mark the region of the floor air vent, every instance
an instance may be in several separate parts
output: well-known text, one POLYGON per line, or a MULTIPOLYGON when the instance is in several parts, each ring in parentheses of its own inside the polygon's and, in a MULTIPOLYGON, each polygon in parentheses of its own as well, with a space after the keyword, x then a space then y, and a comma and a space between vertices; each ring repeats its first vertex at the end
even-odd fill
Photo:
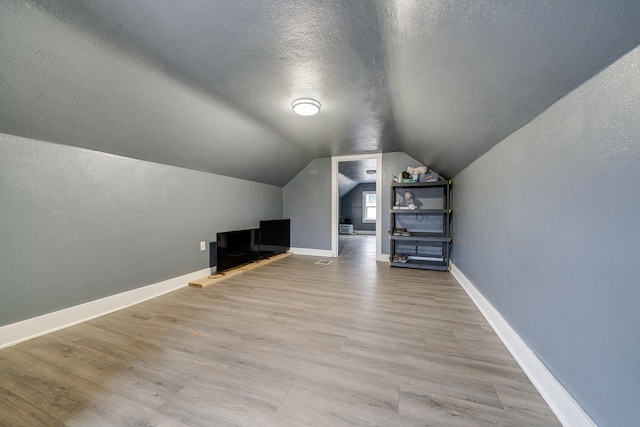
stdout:
POLYGON ((330 265, 332 262, 333 261, 325 260, 319 260, 314 264, 321 265, 330 265))

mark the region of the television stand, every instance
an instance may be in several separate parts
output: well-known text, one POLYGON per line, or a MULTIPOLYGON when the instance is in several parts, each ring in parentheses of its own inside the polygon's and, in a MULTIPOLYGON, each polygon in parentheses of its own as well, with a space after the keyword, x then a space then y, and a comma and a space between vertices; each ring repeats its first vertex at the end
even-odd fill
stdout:
POLYGON ((248 264, 227 270, 223 274, 217 275, 217 274, 194 280, 189 282, 189 286, 202 288, 216 284, 228 278, 233 277, 254 269, 285 258, 293 254, 290 251, 272 256, 268 259, 264 259, 248 264))

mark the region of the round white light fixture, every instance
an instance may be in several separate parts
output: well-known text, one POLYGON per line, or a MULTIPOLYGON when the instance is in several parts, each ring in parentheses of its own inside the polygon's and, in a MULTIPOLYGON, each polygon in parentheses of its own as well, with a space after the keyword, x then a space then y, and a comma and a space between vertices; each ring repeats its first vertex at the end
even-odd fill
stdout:
POLYGON ((366 174, 375 174, 376 172, 376 170, 374 169, 368 169, 370 170, 366 170, 366 174))
POLYGON ((308 98, 301 98, 292 102, 292 107, 293 111, 299 115, 306 116, 311 116, 317 114, 320 110, 321 103, 316 100, 308 98))

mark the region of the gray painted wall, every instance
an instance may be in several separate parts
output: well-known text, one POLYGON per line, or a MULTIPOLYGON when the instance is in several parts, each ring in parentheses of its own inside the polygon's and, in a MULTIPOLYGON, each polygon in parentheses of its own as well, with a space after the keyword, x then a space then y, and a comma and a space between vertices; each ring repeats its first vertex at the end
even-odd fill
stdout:
MULTIPOLYGON (((363 191, 376 191, 376 183, 360 183, 340 199, 340 212, 343 218, 349 218, 356 229, 361 230, 375 231, 377 224, 368 222, 364 223, 362 222, 363 210, 363 191)), ((384 204, 382 205, 386 207, 388 205, 384 204)))
POLYGON ((293 179, 283 188, 283 217, 291 219, 291 247, 327 250, 331 250, 331 158, 320 158, 312 161, 293 179))
POLYGON ((0 134, 0 326, 208 268, 208 251, 199 251, 199 242, 215 240, 216 232, 258 226, 259 219, 282 218, 282 189, 274 186, 121 157, 88 150, 0 134))
MULTIPOLYGON (((313 161, 308 165, 290 182, 284 188, 283 195, 284 201, 283 214, 285 218, 291 218, 291 247, 331 250, 331 158, 321 158, 313 161)), ((382 254, 389 254, 389 242, 387 235, 390 220, 388 210, 390 191, 389 184, 394 176, 406 170, 407 166, 420 166, 420 162, 403 152, 382 153, 382 200, 383 212, 381 220, 382 232, 382 254)))
POLYGON ((390 153, 383 153, 382 158, 383 170, 382 183, 383 187, 382 192, 382 216, 381 220, 382 233, 381 252, 388 255, 390 252, 388 233, 390 229, 390 217, 389 213, 391 192, 390 184, 394 176, 400 175, 402 171, 406 171, 408 165, 413 167, 422 165, 420 162, 403 152, 394 152, 390 153))
POLYGON ((640 47, 636 49, 559 101, 537 118, 510 136, 455 177, 453 191, 455 236, 453 261, 512 326, 541 360, 598 424, 604 426, 633 426, 640 418, 640 232, 640 81, 639 77, 640 47))

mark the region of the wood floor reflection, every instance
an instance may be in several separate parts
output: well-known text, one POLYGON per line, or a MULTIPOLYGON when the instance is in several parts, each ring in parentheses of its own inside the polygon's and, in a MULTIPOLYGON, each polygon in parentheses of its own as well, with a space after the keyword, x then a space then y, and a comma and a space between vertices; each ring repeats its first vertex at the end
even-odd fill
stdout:
POLYGON ((338 245, 339 249, 339 258, 357 260, 360 265, 366 265, 370 266, 375 265, 376 257, 376 235, 339 235, 338 245))
POLYGON ((99 426, 103 425, 272 426, 350 426, 354 425, 411 426, 556 426, 560 424, 473 304, 449 273, 389 268, 386 263, 375 262, 375 238, 343 240, 344 252, 329 265, 315 265, 318 258, 295 255, 204 289, 185 288, 129 308, 0 351, 0 426, 30 425, 99 426))

